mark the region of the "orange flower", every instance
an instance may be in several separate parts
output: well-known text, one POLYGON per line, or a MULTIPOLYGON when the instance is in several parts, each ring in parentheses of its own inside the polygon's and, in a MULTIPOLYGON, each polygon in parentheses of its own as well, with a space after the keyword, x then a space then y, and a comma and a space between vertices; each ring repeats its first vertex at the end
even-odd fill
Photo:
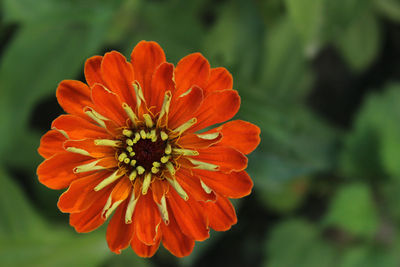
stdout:
POLYGON ((247 166, 246 154, 254 150, 259 143, 260 128, 250 123, 239 120, 232 121, 205 132, 197 133, 202 129, 221 123, 232 118, 239 110, 240 100, 238 92, 232 89, 232 75, 224 68, 211 68, 207 60, 199 53, 191 54, 180 60, 176 67, 167 62, 162 48, 156 43, 142 41, 133 49, 130 63, 118 52, 114 51, 87 59, 85 66, 86 84, 78 81, 66 80, 60 83, 57 90, 58 102, 68 114, 60 116, 52 122, 52 129, 43 136, 38 151, 46 159, 37 169, 39 181, 51 189, 69 189, 60 196, 58 206, 61 211, 70 214, 70 224, 79 232, 89 232, 99 227, 115 211, 108 225, 106 237, 110 250, 117 253, 129 246, 141 257, 151 257, 159 247, 160 241, 175 256, 182 257, 190 254, 195 242, 209 238, 209 228, 219 231, 226 231, 237 221, 235 211, 228 198, 238 198, 248 195, 252 188, 252 181, 244 170, 247 166))

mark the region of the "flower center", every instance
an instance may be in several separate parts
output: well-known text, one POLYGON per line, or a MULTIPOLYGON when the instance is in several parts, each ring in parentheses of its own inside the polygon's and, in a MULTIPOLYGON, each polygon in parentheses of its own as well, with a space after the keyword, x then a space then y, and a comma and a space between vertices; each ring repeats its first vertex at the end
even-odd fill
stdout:
POLYGON ((120 167, 125 169, 130 173, 136 170, 137 174, 140 175, 146 172, 157 173, 164 168, 164 165, 169 162, 170 156, 171 158, 172 148, 168 140, 168 135, 163 131, 152 129, 145 128, 141 129, 123 129, 123 136, 121 140, 123 144, 121 148, 116 152, 120 167))

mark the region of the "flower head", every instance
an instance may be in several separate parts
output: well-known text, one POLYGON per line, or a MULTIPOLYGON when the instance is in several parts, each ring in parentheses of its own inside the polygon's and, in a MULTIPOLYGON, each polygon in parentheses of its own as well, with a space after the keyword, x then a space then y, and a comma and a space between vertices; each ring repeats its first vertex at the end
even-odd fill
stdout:
POLYGON ((134 49, 129 63, 119 52, 114 51, 87 59, 85 66, 86 83, 66 79, 60 83, 57 90, 58 102, 68 114, 60 116, 53 121, 51 130, 42 137, 39 152, 45 159, 37 171, 40 182, 52 189, 68 189, 59 198, 58 206, 61 211, 70 214, 70 224, 79 232, 88 232, 94 230, 110 218, 106 238, 111 251, 118 253, 130 245, 137 254, 143 257, 150 257, 156 252, 161 242, 173 254, 179 257, 190 255, 195 242, 209 238, 209 227, 219 231, 228 230, 236 221, 235 211, 228 198, 239 198, 249 194, 253 184, 245 170, 247 163, 246 155, 259 145, 259 128, 251 123, 239 120, 231 121, 204 132, 198 131, 233 118, 239 109, 240 99, 237 91, 232 90, 232 77, 225 68, 211 68, 207 60, 199 53, 191 54, 180 60, 176 67, 167 62, 163 51, 157 43, 141 41, 134 49))

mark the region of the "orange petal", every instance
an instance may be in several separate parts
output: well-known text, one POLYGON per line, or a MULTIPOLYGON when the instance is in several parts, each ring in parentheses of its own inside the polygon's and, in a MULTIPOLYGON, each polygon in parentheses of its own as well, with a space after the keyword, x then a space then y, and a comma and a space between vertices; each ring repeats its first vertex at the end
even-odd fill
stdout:
POLYGON ((155 242, 153 245, 147 245, 140 241, 137 236, 138 235, 134 234, 131 242, 131 246, 132 248, 138 256, 148 258, 153 256, 158 249, 161 239, 161 231, 158 231, 157 234, 155 242))
POLYGON ((186 148, 207 148, 211 146, 212 145, 219 143, 222 138, 222 134, 217 135, 215 138, 209 139, 199 137, 199 135, 195 134, 189 134, 191 133, 183 135, 178 141, 178 144, 183 147, 186 148))
POLYGON ((95 145, 94 142, 95 139, 86 139, 82 140, 69 140, 64 142, 64 148, 67 149, 71 147, 81 149, 89 153, 91 157, 98 158, 108 157, 110 156, 114 157, 116 151, 113 147, 107 146, 103 146, 95 145))
POLYGON ((67 152, 63 152, 55 155, 40 164, 37 170, 37 174, 40 182, 48 187, 52 189, 62 189, 68 187, 71 182, 78 177, 73 173, 73 170, 76 166, 87 163, 93 158, 81 155, 67 152))
POLYGON ((114 168, 118 166, 118 162, 115 157, 116 156, 109 156, 101 159, 99 161, 96 165, 104 167, 108 169, 110 169, 114 168))
POLYGON ((92 89, 92 98, 95 105, 96 105, 97 109, 101 114, 115 122, 119 125, 125 125, 128 118, 122 107, 121 99, 113 92, 108 90, 100 84, 95 84, 92 89))
POLYGON ((205 133, 217 132, 215 131, 221 132, 223 136, 221 142, 218 143, 218 145, 225 146, 229 146, 234 148, 245 154, 249 154, 257 147, 260 142, 260 129, 255 125, 251 123, 244 121, 240 120, 236 120, 225 123, 216 129, 211 130, 205 133))
POLYGON ((84 117, 85 118, 87 117, 83 110, 86 106, 93 107, 93 104, 91 100, 90 93, 90 88, 85 84, 79 81, 71 80, 63 80, 58 86, 56 94, 59 103, 64 110, 68 113, 84 117))
POLYGON ((208 61, 199 53, 194 53, 185 57, 179 61, 176 67, 175 72, 175 79, 176 87, 175 96, 178 96, 184 93, 195 85, 201 88, 205 88, 207 84, 209 78, 210 72, 210 66, 208 61))
POLYGON ((223 90, 228 89, 232 89, 233 87, 233 79, 231 74, 225 68, 219 67, 220 68, 215 68, 211 69, 210 74, 210 76, 207 85, 204 89, 205 94, 207 94, 213 91, 223 90))
POLYGON ((190 132, 194 132, 205 128, 212 125, 223 122, 232 118, 236 114, 239 109, 240 105, 240 98, 236 90, 225 90, 221 91, 214 91, 208 94, 204 99, 203 103, 194 116, 197 117, 197 124, 189 129, 190 132))
POLYGON ((193 239, 183 234, 174 217, 175 216, 169 216, 169 224, 161 223, 162 236, 163 246, 173 254, 177 257, 181 257, 188 256, 192 252, 195 243, 193 239))
POLYGON ((135 231, 140 241, 141 241, 147 245, 151 245, 155 244, 156 240, 156 236, 161 221, 160 213, 153 199, 151 190, 149 190, 146 195, 141 195, 136 205, 134 214, 135 220, 135 231))
POLYGON ((126 201, 118 207, 115 213, 109 223, 107 227, 106 239, 110 250, 117 254, 120 254, 122 250, 128 247, 133 237, 134 227, 134 223, 128 224, 125 223, 125 217, 126 209, 129 201, 126 201))
MULTIPOLYGON (((162 63, 166 61, 165 55, 163 49, 155 42, 141 41, 136 45, 131 54, 131 62, 134 72, 135 80, 137 80, 141 86, 143 90, 144 97, 149 107, 151 106, 152 100, 151 100, 153 95, 157 95, 160 93, 158 91, 154 91, 151 87, 152 78, 153 74, 158 66, 162 63)), ((161 96, 163 97, 163 93, 161 96)))
POLYGON ((218 196, 216 202, 208 202, 204 204, 207 214, 208 214, 209 224, 210 227, 217 231, 226 231, 230 229, 232 225, 237 224, 237 219, 234 207, 228 199, 222 196, 218 196))
POLYGON ((64 151, 63 144, 67 139, 63 134, 56 130, 50 130, 44 135, 42 137, 40 141, 40 147, 39 145, 38 151, 41 156, 46 159, 51 157, 55 154, 64 151))
POLYGON ((172 100, 169 117, 168 128, 174 129, 178 127, 189 120, 194 117, 195 113, 201 105, 203 101, 203 94, 202 89, 196 86, 193 86, 188 94, 186 94, 183 96, 175 96, 172 100))
POLYGON ((101 56, 94 56, 86 60, 85 65, 84 72, 86 80, 89 86, 91 87, 96 83, 102 84, 106 86, 105 82, 103 80, 101 73, 101 64, 103 57, 101 56))
POLYGON ((79 179, 73 181, 67 191, 62 194, 59 199, 58 204, 59 209, 63 212, 73 213, 80 212, 90 207, 93 203, 97 201, 103 196, 104 192, 98 192, 94 191, 94 187, 98 184, 104 179, 111 175, 111 172, 107 171, 101 171, 79 179))
POLYGON ((102 225, 105 221, 101 215, 103 208, 106 203, 107 199, 108 199, 109 191, 104 191, 102 197, 91 206, 87 209, 83 211, 78 213, 74 213, 70 214, 70 225, 74 227, 77 232, 82 233, 86 233, 94 230, 102 225))
POLYGON ((100 139, 105 139, 109 138, 109 136, 104 129, 89 122, 89 121, 77 116, 73 115, 61 115, 53 121, 52 126, 53 129, 62 130, 68 135, 69 139, 77 140, 89 138, 100 139))
POLYGON ((101 64, 101 72, 103 78, 110 90, 117 94, 121 99, 124 102, 131 106, 135 106, 135 95, 132 83, 134 82, 134 78, 133 71, 132 67, 130 63, 126 61, 125 57, 117 51, 111 51, 113 52, 106 53, 101 64))
POLYGON ((205 184, 216 192, 226 197, 233 198, 240 198, 250 194, 253 186, 253 182, 249 176, 245 171, 237 172, 232 172, 228 174, 223 173, 219 172, 215 172, 202 170, 192 170, 205 184))
POLYGON ((195 200, 200 201, 198 200, 205 201, 214 201, 216 197, 216 195, 212 192, 209 194, 205 191, 201 185, 200 181, 198 177, 194 176, 187 170, 183 168, 180 168, 176 173, 175 177, 178 182, 186 192, 190 192, 191 195, 195 200))
POLYGON ((223 172, 240 171, 244 170, 247 166, 248 158, 240 152, 235 149, 230 147, 217 146, 213 146, 208 148, 202 149, 197 149, 200 155, 196 156, 192 156, 193 159, 204 162, 213 164, 219 166, 219 170, 223 172))
POLYGON ((175 84, 173 80, 173 72, 174 68, 173 64, 165 62, 158 66, 158 67, 155 71, 152 77, 151 86, 152 94, 148 95, 147 102, 148 107, 154 107, 153 113, 156 114, 160 112, 164 99, 165 92, 169 91, 173 92, 175 89, 175 84))
POLYGON ((182 232, 189 237, 195 240, 199 241, 203 241, 209 237, 209 231, 206 225, 206 219, 201 206, 199 204, 191 195, 188 200, 184 200, 177 194, 175 190, 169 190, 167 200, 175 218, 182 232))

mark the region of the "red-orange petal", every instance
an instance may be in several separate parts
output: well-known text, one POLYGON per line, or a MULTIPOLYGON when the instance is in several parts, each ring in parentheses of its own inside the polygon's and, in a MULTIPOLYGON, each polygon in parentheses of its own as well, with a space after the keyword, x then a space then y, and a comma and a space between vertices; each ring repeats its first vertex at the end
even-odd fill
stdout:
POLYGON ((215 129, 211 130, 205 133, 210 133, 218 131, 222 133, 222 140, 217 144, 223 146, 229 146, 234 148, 238 150, 244 154, 249 154, 259 145, 260 141, 260 128, 253 124, 245 121, 239 120, 234 120, 226 123, 215 129))
POLYGON ((164 196, 169 189, 169 183, 165 180, 157 180, 152 183, 151 184, 151 188, 153 195, 153 200, 160 205, 162 196, 164 196))
POLYGON ((109 209, 111 209, 114 204, 121 205, 117 203, 121 203, 127 199, 127 198, 130 194, 132 190, 132 187, 129 179, 125 176, 124 176, 118 180, 114 186, 113 185, 109 185, 109 187, 113 187, 112 191, 109 198, 111 200, 108 207, 103 210, 102 215, 104 219, 107 217, 106 213, 107 213, 109 209))
POLYGON ((169 223, 167 226, 163 221, 161 224, 162 236, 163 246, 174 255, 177 257, 181 257, 188 256, 192 252, 195 243, 193 239, 187 236, 182 232, 175 219, 174 216, 170 215, 169 219, 169 223))
POLYGON ((135 222, 135 231, 140 241, 147 245, 151 245, 155 244, 156 240, 157 231, 160 231, 159 226, 161 222, 161 218, 160 213, 153 199, 151 190, 149 190, 146 195, 141 195, 136 205, 134 214, 135 222))
POLYGON ((146 102, 147 100, 147 106, 152 110, 153 114, 157 114, 161 109, 164 100, 165 92, 169 91, 174 92, 175 88, 175 84, 173 80, 173 76, 174 66, 170 63, 165 62, 158 66, 158 67, 155 71, 152 77, 151 86, 153 93, 147 97, 146 102))
POLYGON ((85 107, 93 107, 93 104, 91 100, 90 93, 90 88, 85 84, 79 81, 71 80, 63 80, 58 86, 56 93, 57 99, 62 108, 68 113, 80 116, 87 118, 87 116, 83 111, 85 107))
POLYGON ((44 158, 46 159, 51 157, 55 154, 64 151, 63 144, 67 139, 63 134, 56 130, 50 130, 44 135, 42 137, 40 141, 40 145, 38 149, 39 154, 44 158))
POLYGON ((60 197, 58 203, 58 208, 63 212, 73 213, 80 212, 90 207, 92 204, 100 199, 105 192, 98 192, 94 191, 94 187, 98 184, 104 179, 111 175, 112 173, 108 171, 101 171, 73 181, 67 191, 64 192, 60 197))
POLYGON ((128 224, 125 223, 125 217, 126 209, 129 201, 126 201, 118 207, 115 213, 112 217, 107 227, 106 239, 110 250, 117 254, 120 254, 122 250, 128 247, 133 237, 134 229, 134 223, 128 224))
POLYGON ((228 199, 224 197, 219 195, 215 202, 208 202, 204 204, 206 211, 208 215, 209 225, 212 228, 217 231, 226 231, 230 229, 232 225, 237 224, 237 219, 234 207, 228 199))
POLYGON ((185 201, 176 193, 176 191, 171 189, 168 193, 167 200, 179 227, 184 234, 193 239, 199 241, 203 241, 209 237, 209 231, 206 224, 206 218, 201 206, 193 197, 189 196, 189 199, 185 201))
POLYGON ((127 118, 128 118, 122 107, 121 101, 118 95, 113 92, 108 90, 103 86, 99 84, 95 84, 92 88, 92 97, 93 101, 96 106, 98 111, 103 115, 108 118, 120 125, 125 125, 127 118))
POLYGON ((183 168, 180 168, 176 173, 175 177, 178 182, 186 192, 190 192, 191 195, 195 200, 200 201, 214 201, 216 197, 216 196, 213 191, 209 194, 204 190, 198 177, 194 176, 187 170, 183 168))
POLYGON ((219 68, 212 68, 210 72, 210 76, 207 85, 204 89, 204 93, 207 94, 213 91, 223 90, 228 89, 232 89, 233 87, 233 80, 232 76, 227 69, 226 69, 222 67, 217 67, 219 68))
POLYGON ((101 72, 103 78, 110 90, 117 94, 121 99, 124 102, 131 106, 135 106, 135 94, 132 83, 134 82, 134 76, 132 67, 130 63, 126 61, 125 57, 117 51, 111 51, 113 52, 106 53, 102 60, 101 67, 101 72))
POLYGON ((52 189, 62 189, 68 187, 71 182, 77 178, 73 171, 76 166, 86 163, 93 159, 90 157, 81 155, 67 152, 63 152, 58 154, 57 154, 41 163, 37 170, 38 177, 40 182, 48 187, 52 189))
POLYGON ((115 149, 109 146, 103 146, 95 145, 94 141, 96 140, 94 139, 85 139, 81 140, 69 140, 64 142, 64 147, 65 149, 72 148, 76 148, 81 149, 89 153, 91 157, 98 158, 100 158, 112 156, 113 157, 115 153, 115 149))
POLYGON ((175 79, 176 87, 175 96, 178 96, 184 93, 195 85, 201 88, 205 88, 207 84, 209 78, 210 72, 210 66, 208 61, 199 53, 193 53, 181 59, 178 63, 175 70, 175 79))
POLYGON ((208 148, 202 149, 197 149, 200 155, 191 157, 196 160, 217 165, 219 166, 219 170, 223 172, 240 171, 244 170, 247 166, 248 158, 242 153, 235 149, 230 147, 217 146, 213 146, 208 148))
POLYGON ((140 241, 135 233, 134 233, 133 237, 131 241, 131 247, 135 252, 138 256, 146 258, 152 257, 156 252, 157 251, 160 244, 161 238, 161 231, 158 231, 157 234, 155 242, 153 245, 147 245, 140 241))
POLYGON ((209 187, 219 194, 231 198, 240 198, 250 194, 253 186, 253 182, 249 176, 245 171, 237 172, 232 172, 228 174, 219 172, 215 172, 202 170, 193 170, 194 173, 209 187))
POLYGON ((70 225, 74 227, 77 232, 81 233, 85 233, 90 232, 96 229, 102 225, 106 221, 101 217, 102 210, 108 198, 109 193, 110 192, 106 190, 100 199, 87 209, 81 212, 77 213, 70 213, 70 225))
POLYGON ((236 90, 224 90, 222 91, 214 91, 208 94, 204 99, 203 103, 194 116, 197 118, 197 124, 192 127, 187 131, 194 132, 205 128, 212 125, 223 122, 232 118, 236 114, 239 109, 240 105, 240 98, 236 90))
POLYGON ((103 57, 101 56, 94 56, 86 60, 84 70, 85 77, 88 85, 91 87, 96 83, 102 84, 106 86, 105 82, 103 80, 101 73, 101 64, 103 57))
POLYGON ((209 139, 199 137, 197 134, 190 133, 184 135, 177 141, 179 145, 185 148, 207 148, 211 146, 212 145, 219 143, 222 138, 222 134, 217 135, 215 138, 209 139))
POLYGON ((99 139, 105 139, 109 138, 109 134, 106 133, 105 129, 91 123, 89 121, 77 116, 73 115, 61 115, 52 122, 52 128, 63 131, 68 135, 69 139, 76 140, 84 139, 88 138, 99 139))
POLYGON ((203 92, 201 88, 197 86, 193 86, 188 94, 186 94, 183 96, 175 96, 172 100, 169 117, 168 128, 174 129, 178 127, 189 120, 194 117, 195 113, 201 105, 203 101, 203 92))
POLYGON ((144 96, 147 104, 150 108, 152 101, 152 96, 158 95, 159 93, 151 88, 152 77, 154 72, 160 64, 166 61, 166 58, 163 50, 158 43, 154 42, 141 41, 136 45, 131 54, 131 62, 134 72, 135 80, 137 80, 142 87, 144 96))

